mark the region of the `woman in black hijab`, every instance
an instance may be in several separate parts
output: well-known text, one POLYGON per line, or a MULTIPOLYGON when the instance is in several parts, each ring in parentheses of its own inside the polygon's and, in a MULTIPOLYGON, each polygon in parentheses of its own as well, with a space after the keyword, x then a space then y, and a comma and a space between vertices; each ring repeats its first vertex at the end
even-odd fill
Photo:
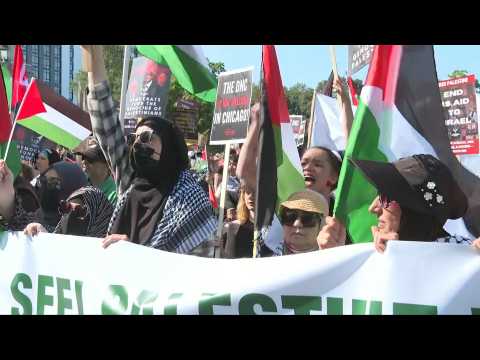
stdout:
POLYGON ((88 74, 88 106, 93 132, 110 164, 117 186, 118 199, 107 236, 102 243, 104 247, 120 240, 126 240, 163 250, 180 253, 190 253, 194 250, 203 249, 216 229, 216 222, 212 207, 205 192, 201 189, 190 171, 185 140, 178 128, 165 119, 154 117, 143 119, 138 123, 130 141, 131 149, 127 146, 122 126, 119 120, 107 79, 102 47, 97 45, 82 45, 84 58, 88 74))
MULTIPOLYGON (((61 217, 53 232, 58 234, 82 236, 95 237, 105 237, 109 221, 113 212, 113 207, 102 191, 97 188, 91 186, 87 186, 74 191, 65 201, 61 201, 58 210, 61 215, 61 217)), ((48 232, 40 223, 30 223, 23 232, 27 235, 33 236, 41 232, 48 232)))
POLYGON ((120 197, 111 220, 111 225, 104 243, 105 247, 118 240, 126 240, 163 250, 188 254, 206 240, 215 231, 216 223, 211 205, 205 193, 200 187, 189 169, 190 165, 186 143, 180 130, 170 122, 161 118, 145 118, 138 122, 135 133, 129 136, 128 166, 132 169, 131 180, 128 187, 120 197))
POLYGON ((49 232, 53 232, 61 217, 61 215, 58 210, 61 201, 65 201, 74 191, 88 184, 86 176, 80 167, 76 164, 60 161, 49 167, 39 179, 39 196, 41 208, 39 215, 40 222, 49 232))

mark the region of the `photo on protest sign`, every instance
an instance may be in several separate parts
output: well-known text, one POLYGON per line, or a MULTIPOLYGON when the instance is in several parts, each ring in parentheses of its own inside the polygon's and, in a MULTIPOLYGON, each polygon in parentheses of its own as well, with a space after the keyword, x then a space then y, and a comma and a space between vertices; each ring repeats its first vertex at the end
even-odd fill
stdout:
POLYGON ((133 59, 129 82, 126 96, 124 120, 125 132, 127 134, 134 131, 136 124, 136 119, 151 116, 164 117, 168 100, 171 72, 169 68, 144 57, 138 57, 133 59))
POLYGON ((249 68, 221 73, 218 78, 217 96, 213 118, 210 139, 210 144, 215 145, 219 145, 229 143, 244 143, 247 133, 250 115, 250 107, 252 92, 252 80, 253 66, 249 68))
POLYGON ((170 120, 181 130, 186 140, 198 140, 198 128, 199 108, 199 104, 196 102, 182 99, 177 102, 176 106, 176 110, 169 116, 170 120))
POLYGON ((40 151, 46 148, 56 148, 57 145, 53 142, 46 138, 29 129, 19 125, 15 127, 13 138, 17 143, 17 148, 19 151, 21 160, 29 162, 35 162, 37 156, 40 151))
POLYGON ((373 54, 374 46, 376 45, 348 45, 348 75, 350 76, 354 74, 370 63, 373 54))
POLYGON ((304 143, 305 131, 305 125, 306 119, 304 119, 302 115, 290 115, 290 120, 294 135, 297 147, 302 146, 304 143))
POLYGON ((444 113, 444 118, 448 133, 452 150, 455 155, 479 154, 479 139, 477 109, 475 87, 475 75, 470 75, 464 77, 451 79, 439 82, 440 91, 444 113))

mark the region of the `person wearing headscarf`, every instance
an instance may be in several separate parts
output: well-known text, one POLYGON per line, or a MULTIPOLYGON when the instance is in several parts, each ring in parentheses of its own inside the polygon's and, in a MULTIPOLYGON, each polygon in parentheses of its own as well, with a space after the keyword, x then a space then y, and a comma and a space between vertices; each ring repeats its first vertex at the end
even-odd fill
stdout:
POLYGON ((431 241, 461 243, 472 244, 471 240, 445 232, 443 227, 448 219, 459 219, 466 213, 468 206, 467 198, 453 177, 448 167, 431 155, 420 154, 404 158, 391 163, 354 159, 349 159, 361 172, 365 177, 378 191, 378 195, 371 204, 369 211, 378 216, 378 225, 371 228, 376 249, 380 252, 385 252, 387 241, 392 240, 423 241, 431 241))
POLYGON ((208 245, 208 241, 215 231, 216 223, 212 207, 206 194, 199 186, 189 169, 188 150, 181 131, 168 120, 157 117, 146 118, 138 122, 135 131, 129 138, 130 149, 127 145, 115 110, 106 76, 101 47, 94 45, 84 45, 84 54, 89 73, 89 86, 88 105, 94 133, 104 153, 109 159, 116 182, 118 200, 109 226, 108 235, 103 242, 104 248, 120 239, 171 252, 200 254, 208 245))
POLYGON ((35 163, 35 168, 39 171, 39 175, 34 178, 31 182, 31 184, 36 190, 38 185, 39 177, 46 172, 52 165, 60 161, 61 161, 61 157, 55 149, 49 148, 45 148, 38 153, 35 163))
MULTIPOLYGON (((53 232, 58 234, 82 236, 95 237, 102 237, 106 236, 109 222, 113 211, 113 207, 103 192, 97 188, 92 186, 85 186, 75 191, 64 201, 60 201, 59 209, 61 217, 53 232)), ((41 232, 48 232, 40 223, 30 223, 23 232, 27 235, 33 236, 41 232)))
POLYGON ((75 190, 88 185, 87 179, 81 168, 76 164, 61 161, 54 164, 46 170, 44 174, 39 179, 39 196, 41 208, 39 215, 40 222, 50 233, 54 230, 60 219, 61 215, 58 210, 61 201, 65 201, 75 190))

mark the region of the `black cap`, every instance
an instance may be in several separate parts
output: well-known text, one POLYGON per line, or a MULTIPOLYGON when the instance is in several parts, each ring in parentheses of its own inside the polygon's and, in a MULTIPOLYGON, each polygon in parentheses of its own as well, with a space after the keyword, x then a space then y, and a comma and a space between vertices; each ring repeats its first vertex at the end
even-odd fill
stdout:
POLYGON ((466 212, 468 207, 468 200, 453 177, 448 167, 431 155, 422 154, 400 159, 392 163, 387 163, 367 160, 349 159, 362 172, 369 182, 375 186, 378 192, 399 203, 401 207, 405 207, 420 213, 432 215, 442 223, 449 219, 461 218, 466 212))
POLYGON ((79 154, 93 162, 96 161, 107 163, 107 162, 99 144, 93 136, 90 136, 85 140, 74 150, 75 154, 79 154))

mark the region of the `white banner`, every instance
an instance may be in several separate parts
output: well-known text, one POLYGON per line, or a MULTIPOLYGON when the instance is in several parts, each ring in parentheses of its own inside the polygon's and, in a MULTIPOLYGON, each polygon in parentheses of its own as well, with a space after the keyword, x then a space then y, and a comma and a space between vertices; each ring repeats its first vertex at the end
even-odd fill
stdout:
POLYGON ((480 254, 467 245, 390 241, 384 255, 375 252, 371 243, 352 245, 304 254, 262 259, 210 259, 164 252, 125 242, 116 243, 107 249, 101 249, 101 239, 46 234, 30 239, 19 233, 4 233, 0 238, 0 314, 480 314, 480 254))

